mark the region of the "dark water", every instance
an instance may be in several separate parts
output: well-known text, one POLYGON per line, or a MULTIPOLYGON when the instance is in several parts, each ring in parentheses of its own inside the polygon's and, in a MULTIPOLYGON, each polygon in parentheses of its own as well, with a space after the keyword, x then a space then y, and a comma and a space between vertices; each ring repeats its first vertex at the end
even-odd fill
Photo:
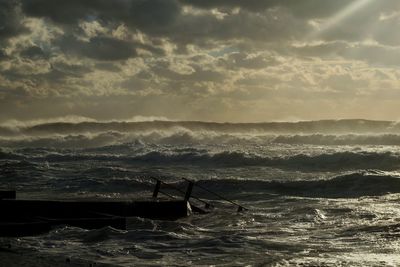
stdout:
POLYGON ((400 266, 399 246, 400 224, 400 132, 396 123, 360 121, 348 121, 260 124, 221 124, 178 122, 46 124, 33 126, 2 126, 0 140, 0 184, 2 188, 17 188, 20 197, 39 198, 148 198, 155 183, 150 177, 159 177, 182 188, 186 187, 182 177, 195 180, 198 184, 237 202, 250 210, 238 214, 235 207, 199 189, 195 189, 194 195, 204 198, 217 207, 208 215, 195 214, 187 218, 172 222, 130 218, 127 231, 105 228, 91 231, 70 227, 60 227, 43 236, 4 240, 16 246, 59 256, 85 259, 117 266, 160 265, 186 266, 191 265, 246 266, 400 266))

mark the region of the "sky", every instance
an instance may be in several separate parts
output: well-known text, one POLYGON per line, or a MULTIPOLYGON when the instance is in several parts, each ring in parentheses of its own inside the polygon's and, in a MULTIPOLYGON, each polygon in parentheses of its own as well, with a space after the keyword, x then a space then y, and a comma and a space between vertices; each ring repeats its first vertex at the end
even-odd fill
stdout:
POLYGON ((138 116, 142 117, 225 122, 253 122, 359 118, 381 120, 399 120, 400 90, 400 0, 162 0, 0 0, 0 121, 47 119, 72 116, 103 120, 123 120, 138 116))

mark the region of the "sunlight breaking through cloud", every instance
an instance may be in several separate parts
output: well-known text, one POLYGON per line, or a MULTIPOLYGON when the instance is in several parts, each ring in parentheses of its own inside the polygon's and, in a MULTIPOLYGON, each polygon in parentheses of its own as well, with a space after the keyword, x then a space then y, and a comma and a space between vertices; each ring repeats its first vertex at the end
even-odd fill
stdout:
POLYGON ((345 8, 330 18, 324 20, 320 22, 312 21, 311 20, 311 25, 315 27, 315 30, 309 35, 308 35, 306 39, 313 39, 319 36, 334 27, 346 27, 346 25, 340 25, 342 22, 355 13, 360 10, 367 7, 368 5, 374 1, 375 0, 357 0, 355 1, 354 1, 345 8))

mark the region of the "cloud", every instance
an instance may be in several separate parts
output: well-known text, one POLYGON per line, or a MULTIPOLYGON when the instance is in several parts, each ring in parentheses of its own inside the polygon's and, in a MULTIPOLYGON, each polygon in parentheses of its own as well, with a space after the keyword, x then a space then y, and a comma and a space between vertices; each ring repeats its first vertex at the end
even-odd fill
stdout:
POLYGON ((80 54, 86 56, 90 58, 101 60, 121 60, 136 56, 136 52, 133 46, 132 47, 132 43, 122 40, 115 39, 107 37, 95 37, 90 39, 88 43, 82 42, 77 43, 78 47, 80 47, 75 50, 80 54))
POLYGON ((396 56, 400 53, 400 48, 396 47, 367 43, 335 41, 336 42, 326 42, 315 44, 307 44, 299 46, 294 46, 286 51, 293 54, 291 55, 297 55, 328 59, 339 58, 343 60, 355 60, 364 61, 372 65, 387 66, 400 66, 400 59, 396 56))
POLYGON ((240 68, 249 69, 262 69, 279 64, 279 61, 275 57, 275 56, 264 53, 253 53, 239 52, 235 52, 229 54, 225 57, 220 58, 218 64, 228 69, 240 68))
POLYGON ((73 0, 65 2, 57 2, 49 0, 23 0, 22 5, 24 12, 29 16, 50 18, 54 23, 65 24, 76 24, 81 20, 89 20, 98 19, 104 22, 112 22, 116 21, 123 22, 134 27, 142 29, 153 29, 157 27, 164 27, 171 23, 180 11, 180 6, 177 1, 173 0, 117 0, 111 1, 105 0, 89 1, 73 0))
POLYGON ((32 46, 22 51, 20 54, 22 57, 38 59, 43 58, 47 57, 46 56, 45 52, 39 47, 37 46, 32 46))
POLYGON ((317 18, 330 16, 345 7, 351 0, 322 1, 316 0, 304 0, 300 1, 296 0, 248 0, 244 1, 238 0, 181 0, 181 3, 187 4, 203 8, 233 8, 237 7, 254 12, 259 12, 268 9, 282 7, 287 9, 297 16, 309 18, 317 18))
POLYGON ((22 17, 18 3, 18 1, 14 0, 0 0, 0 41, 17 35, 26 32, 28 29, 24 25, 22 21, 22 17))
MULTIPOLYGON (((22 5, 25 15, 42 18, 47 18, 56 23, 63 25, 76 25, 81 21, 97 20, 106 25, 125 24, 132 30, 139 30, 151 36, 168 37, 178 42, 189 43, 204 38, 222 39, 243 38, 261 38, 265 40, 272 38, 278 38, 289 37, 305 27, 305 23, 290 17, 285 10, 265 10, 254 15, 252 7, 249 12, 245 10, 229 14, 221 21, 212 11, 199 15, 190 13, 183 13, 183 4, 193 4, 198 6, 198 3, 180 2, 173 0, 132 0, 128 1, 118 0, 112 2, 103 0, 97 1, 80 1, 76 0, 60 3, 48 0, 25 0, 22 5)), ((261 1, 262 6, 271 7, 277 4, 266 1, 261 1)), ((250 1, 250 7, 259 5, 254 1, 250 1)))
POLYGON ((32 17, 42 17, 51 19, 54 22, 62 24, 75 24, 82 19, 84 20, 94 16, 102 15, 107 17, 113 15, 117 15, 127 10, 127 6, 123 0, 108 1, 104 0, 92 1, 88 0, 84 1, 77 0, 63 1, 39 0, 22 0, 22 8, 25 14, 32 17))
MULTIPOLYGON (((136 114, 187 119, 228 120, 259 120, 288 118, 295 114, 300 117, 331 116, 343 101, 349 106, 340 114, 350 117, 361 114, 361 110, 370 116, 377 116, 367 109, 357 108, 356 104, 371 105, 375 99, 382 101, 378 106, 395 107, 400 78, 398 53, 400 48, 400 35, 396 29, 400 26, 400 4, 399 0, 363 1, 361 8, 351 9, 359 0, 338 0, 332 1, 310 0, 151 0, 75 0, 65 1, 43 0, 0 0, 0 119, 63 116, 71 114, 106 119, 113 117, 131 117, 136 114)), ((382 111, 382 117, 391 115, 382 111)))
POLYGON ((131 1, 131 5, 129 11, 129 17, 124 19, 126 20, 127 24, 140 29, 146 32, 162 33, 165 29, 175 22, 176 18, 179 16, 181 8, 177 1, 173 0, 139 0, 135 1, 131 1))
POLYGON ((225 77, 224 74, 214 70, 210 70, 202 69, 198 67, 195 66, 195 67, 191 73, 186 74, 182 74, 161 65, 156 65, 152 70, 155 74, 170 79, 168 80, 179 81, 223 81, 225 77))
POLYGON ((8 58, 8 57, 4 51, 0 50, 0 60, 3 60, 8 58))

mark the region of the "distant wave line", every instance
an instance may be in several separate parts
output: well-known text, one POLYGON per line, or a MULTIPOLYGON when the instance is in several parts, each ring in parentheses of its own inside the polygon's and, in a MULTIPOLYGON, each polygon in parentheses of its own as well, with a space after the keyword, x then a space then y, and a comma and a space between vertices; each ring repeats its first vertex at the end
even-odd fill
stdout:
POLYGON ((298 154, 291 156, 277 156, 271 157, 251 153, 235 151, 225 151, 217 153, 211 153, 202 151, 182 152, 165 152, 153 151, 131 155, 100 152, 95 151, 75 153, 77 152, 65 152, 39 151, 43 154, 38 155, 33 151, 30 153, 24 153, 24 150, 13 152, 0 150, 0 159, 6 162, 10 161, 43 162, 55 162, 86 161, 117 162, 131 164, 169 165, 207 166, 214 167, 244 167, 259 166, 276 168, 281 169, 310 171, 327 171, 367 169, 396 170, 400 168, 400 155, 395 153, 385 152, 346 152, 326 153, 314 155, 298 154))
POLYGON ((123 121, 99 122, 80 122, 76 123, 66 122, 56 122, 40 124, 32 126, 0 126, 0 136, 11 136, 17 134, 37 135, 44 134, 66 134, 113 131, 124 132, 135 132, 155 130, 163 131, 178 128, 182 128, 194 131, 236 132, 241 133, 261 132, 280 133, 356 133, 400 133, 400 124, 393 121, 379 121, 355 119, 347 120, 329 120, 288 122, 243 123, 226 123, 193 121, 158 121, 160 120, 135 122, 123 121))

